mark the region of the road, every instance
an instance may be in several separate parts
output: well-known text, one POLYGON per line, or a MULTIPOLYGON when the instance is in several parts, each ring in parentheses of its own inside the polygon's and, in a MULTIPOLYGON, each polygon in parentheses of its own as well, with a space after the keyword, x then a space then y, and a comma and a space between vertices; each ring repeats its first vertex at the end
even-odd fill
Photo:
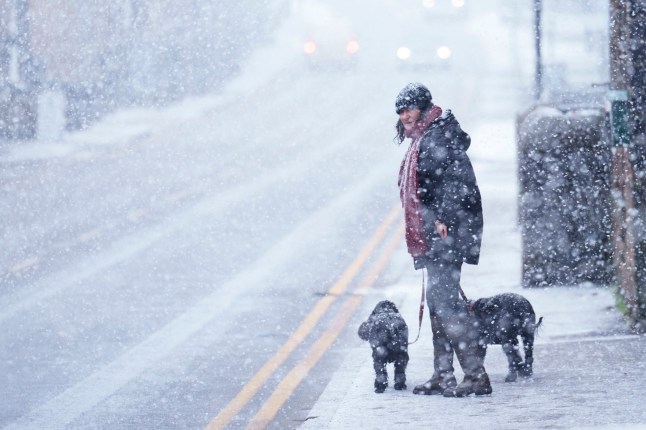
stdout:
MULTIPOLYGON (((389 268, 388 255, 399 234, 397 172, 404 148, 393 144, 394 96, 405 83, 415 80, 427 81, 438 104, 451 106, 468 129, 486 108, 479 98, 510 86, 485 65, 463 68, 485 49, 473 40, 456 45, 453 68, 424 71, 399 69, 386 52, 400 27, 427 32, 429 24, 385 0, 368 15, 356 3, 330 2, 353 19, 366 52, 354 69, 318 72, 307 69, 296 54, 277 55, 284 47, 260 47, 273 61, 265 71, 252 65, 227 91, 155 111, 132 110, 62 142, 13 144, 0 153, 3 228, 0 258, 0 380, 0 427, 8 429, 35 428, 177 429, 258 427, 291 428, 304 418, 343 354, 343 336, 354 336, 354 328, 343 325, 353 314, 352 292, 387 284, 397 274, 389 268), (499 83, 485 90, 482 85, 491 74, 499 83)), ((437 32, 473 21, 440 22, 437 32)))

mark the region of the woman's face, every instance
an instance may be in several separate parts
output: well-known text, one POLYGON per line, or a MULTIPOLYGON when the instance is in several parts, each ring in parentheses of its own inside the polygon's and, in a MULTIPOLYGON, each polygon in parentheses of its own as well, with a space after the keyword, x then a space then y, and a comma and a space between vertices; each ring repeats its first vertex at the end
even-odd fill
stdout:
POLYGON ((409 109, 405 108, 399 112, 399 118, 404 127, 404 129, 408 131, 413 129, 415 123, 419 120, 421 112, 418 108, 409 109))

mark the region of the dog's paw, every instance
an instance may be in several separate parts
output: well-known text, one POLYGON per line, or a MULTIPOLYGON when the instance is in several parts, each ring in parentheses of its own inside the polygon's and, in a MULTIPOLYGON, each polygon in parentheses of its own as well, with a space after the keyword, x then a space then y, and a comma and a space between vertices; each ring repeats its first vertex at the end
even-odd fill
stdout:
POLYGON ((374 383, 374 388, 375 393, 383 393, 387 387, 388 386, 387 377, 383 376, 379 375, 381 376, 378 376, 374 383))
POLYGON ((515 382, 517 379, 518 372, 514 371, 515 372, 509 372, 505 379, 505 382, 515 382))
POLYGON ((533 370, 530 364, 529 366, 526 365, 522 365, 518 370, 519 375, 524 378, 528 378, 532 377, 533 373, 533 370))

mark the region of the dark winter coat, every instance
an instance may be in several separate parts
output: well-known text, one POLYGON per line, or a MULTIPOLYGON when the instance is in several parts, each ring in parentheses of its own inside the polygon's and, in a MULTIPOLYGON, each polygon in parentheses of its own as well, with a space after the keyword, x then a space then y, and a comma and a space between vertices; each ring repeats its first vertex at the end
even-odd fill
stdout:
POLYGON ((429 259, 442 257, 449 250, 457 259, 469 264, 477 264, 479 260, 483 223, 481 197, 472 165, 466 152, 470 145, 470 136, 462 130, 457 120, 449 110, 429 125, 419 143, 419 155, 417 168, 419 189, 418 194, 422 204, 422 218, 428 249, 426 256, 414 257, 415 269, 425 267, 429 259), (439 238, 435 225, 436 220, 448 226, 448 237, 443 241, 439 238))

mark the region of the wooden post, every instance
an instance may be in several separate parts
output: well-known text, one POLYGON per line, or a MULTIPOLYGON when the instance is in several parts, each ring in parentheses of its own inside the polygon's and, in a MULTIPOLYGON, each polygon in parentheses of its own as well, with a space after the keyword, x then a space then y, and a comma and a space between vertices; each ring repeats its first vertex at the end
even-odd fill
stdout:
POLYGON ((628 127, 628 82, 627 69, 629 65, 628 47, 629 39, 627 28, 627 0, 610 0, 610 90, 608 99, 609 103, 611 134, 613 149, 613 157, 611 171, 611 190, 613 198, 613 216, 614 260, 618 285, 624 298, 632 325, 637 322, 638 308, 635 275, 635 249, 633 233, 633 215, 634 211, 633 194, 634 173, 630 158, 630 143, 628 127))

